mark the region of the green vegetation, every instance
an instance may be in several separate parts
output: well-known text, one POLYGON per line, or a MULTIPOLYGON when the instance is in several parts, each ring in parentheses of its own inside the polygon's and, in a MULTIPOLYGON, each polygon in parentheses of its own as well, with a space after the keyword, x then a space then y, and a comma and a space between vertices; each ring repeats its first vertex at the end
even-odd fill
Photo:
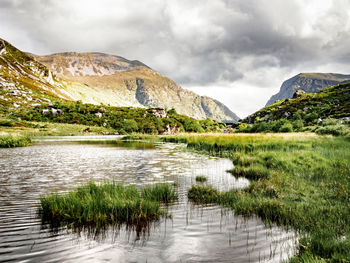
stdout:
POLYGON ((161 217, 167 216, 167 211, 161 208, 160 202, 167 203, 177 199, 174 189, 167 184, 158 184, 144 188, 141 194, 134 185, 126 186, 113 182, 106 182, 99 184, 90 181, 88 184, 78 187, 74 190, 64 194, 54 193, 40 198, 41 205, 39 212, 42 216, 43 220, 47 222, 71 225, 75 227, 92 225, 98 228, 107 224, 120 224, 125 223, 129 225, 146 225, 149 221, 157 220, 161 217))
POLYGON ((160 201, 164 203, 168 203, 177 199, 177 194, 175 193, 175 189, 173 188, 168 184, 154 184, 156 185, 148 186, 142 189, 142 198, 153 201, 160 201))
POLYGON ((350 84, 346 83, 323 89, 316 93, 305 93, 294 99, 287 99, 279 101, 266 107, 243 120, 243 123, 239 123, 235 124, 236 132, 249 132, 253 133, 270 132, 289 132, 312 131, 321 134, 344 135, 350 134, 349 121, 344 121, 344 119, 349 119, 350 115, 350 84))
POLYGON ((247 188, 225 192, 220 192, 210 186, 195 185, 189 190, 188 195, 190 199, 198 203, 217 203, 233 209, 238 213, 248 217, 255 214, 262 218, 267 224, 274 223, 295 229, 300 232, 301 236, 298 247, 298 254, 290 261, 295 262, 349 262, 350 254, 350 141, 343 137, 323 137, 306 134, 290 134, 268 135, 196 135, 165 138, 169 141, 186 141, 189 148, 206 152, 213 155, 229 157, 235 163, 235 168, 231 171, 234 176, 241 176, 251 179, 251 184, 247 188))
POLYGON ((197 181, 195 182, 206 182, 207 180, 208 179, 204 176, 196 176, 195 180, 197 181))
POLYGON ((105 128, 105 129, 112 130, 117 134, 143 133, 148 134, 162 134, 178 132, 201 132, 216 131, 222 129, 224 125, 210 119, 202 120, 198 120, 182 115, 180 115, 173 111, 165 112, 167 111, 158 109, 164 113, 163 117, 156 116, 153 109, 149 109, 126 107, 114 107, 88 104, 84 104, 77 102, 66 101, 50 97, 54 103, 51 107, 44 104, 34 107, 22 107, 10 110, 10 106, 3 107, 2 111, 2 115, 15 122, 17 119, 33 122, 59 123, 75 124, 105 128))
POLYGON ((26 136, 20 136, 4 135, 0 135, 0 148, 5 148, 20 147, 29 146, 31 143, 31 138, 26 136))
POLYGON ((76 124, 55 123, 41 122, 33 122, 20 120, 16 120, 5 118, 0 118, 0 133, 5 134, 17 136, 27 136, 31 137, 36 136, 55 136, 78 135, 86 135, 109 134, 114 134, 117 132, 112 129, 103 127, 82 125, 76 124))

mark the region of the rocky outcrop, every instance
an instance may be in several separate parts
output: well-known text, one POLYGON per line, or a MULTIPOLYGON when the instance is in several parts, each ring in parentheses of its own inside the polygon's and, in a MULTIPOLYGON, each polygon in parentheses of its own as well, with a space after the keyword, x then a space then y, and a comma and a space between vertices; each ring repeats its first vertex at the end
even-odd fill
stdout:
POLYGON ((298 89, 300 90, 298 90, 294 93, 292 98, 297 98, 301 96, 301 95, 307 93, 305 91, 298 89))
POLYGON ((211 118, 220 121, 237 121, 239 118, 227 107, 223 104, 211 98, 200 96, 188 90, 182 88, 172 80, 155 71, 138 61, 130 61, 121 57, 99 53, 62 53, 45 56, 35 56, 36 59, 47 66, 51 71, 61 79, 65 81, 65 91, 76 100, 80 100, 85 103, 102 104, 108 104, 112 106, 123 106, 163 108, 168 109, 174 108, 178 113, 190 116, 199 119, 211 118))
POLYGON ((279 92, 271 97, 266 104, 266 106, 270 105, 279 100, 288 98, 292 98, 297 90, 301 90, 305 92, 309 92, 314 93, 320 91, 321 89, 345 82, 350 82, 350 75, 346 75, 330 73, 301 73, 283 82, 279 92))

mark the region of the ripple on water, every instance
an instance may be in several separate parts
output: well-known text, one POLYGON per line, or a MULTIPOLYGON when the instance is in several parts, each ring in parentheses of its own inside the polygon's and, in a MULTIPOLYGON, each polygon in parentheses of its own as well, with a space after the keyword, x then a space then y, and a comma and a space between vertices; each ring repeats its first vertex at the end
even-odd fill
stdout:
POLYGON ((293 232, 287 232, 277 227, 268 228, 256 217, 245 219, 228 210, 223 210, 217 206, 198 207, 193 205, 187 201, 187 190, 195 181, 197 175, 208 177, 208 183, 222 191, 246 186, 248 182, 244 179, 236 179, 226 172, 233 166, 231 161, 184 151, 184 146, 172 144, 158 144, 154 149, 147 147, 143 149, 115 147, 97 142, 96 144, 81 144, 77 143, 48 141, 39 143, 27 148, 0 149, 0 261, 51 262, 99 262, 103 261, 124 262, 175 262, 179 261, 240 262, 279 262, 294 253, 296 236, 293 232), (65 191, 88 180, 103 180, 105 179, 135 184, 140 186, 160 181, 177 182, 177 190, 179 194, 179 201, 168 208, 173 216, 171 220, 161 220, 151 225, 147 232, 140 236, 137 232, 128 230, 124 225, 119 228, 110 227, 98 234, 87 230, 80 232, 63 228, 54 231, 41 223, 35 214, 40 195, 56 190, 65 191))

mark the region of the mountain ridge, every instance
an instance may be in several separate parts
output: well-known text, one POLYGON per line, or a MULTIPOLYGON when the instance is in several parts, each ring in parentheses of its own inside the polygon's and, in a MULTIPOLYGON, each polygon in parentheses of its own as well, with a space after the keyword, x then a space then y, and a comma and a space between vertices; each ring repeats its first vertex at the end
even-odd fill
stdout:
POLYGON ((181 88, 179 85, 169 78, 152 69, 138 60, 128 60, 122 57, 98 52, 87 52, 83 53, 73 52, 66 52, 43 56, 33 56, 40 62, 46 66, 57 76, 61 79, 66 82, 66 92, 76 99, 84 102, 96 104, 108 104, 115 106, 150 107, 174 108, 179 113, 199 119, 210 118, 221 121, 236 121, 240 118, 221 102, 205 96, 200 96, 191 91, 181 88))
POLYGON ((56 53, 51 55, 43 56, 22 52, 5 40, 0 39, 0 87, 9 85, 29 87, 36 92, 69 100, 98 105, 102 104, 120 107, 139 107, 143 108, 156 107, 168 109, 174 108, 178 113, 198 119, 211 118, 220 121, 238 121, 238 116, 222 103, 209 97, 198 95, 191 91, 181 88, 177 83, 137 60, 129 60, 123 57, 99 52, 82 53, 74 52, 56 53))

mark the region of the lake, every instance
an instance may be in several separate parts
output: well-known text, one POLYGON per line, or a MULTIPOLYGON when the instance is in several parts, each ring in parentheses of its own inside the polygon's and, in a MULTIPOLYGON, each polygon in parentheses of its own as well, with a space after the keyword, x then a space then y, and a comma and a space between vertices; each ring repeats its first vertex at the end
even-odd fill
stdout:
POLYGON ((0 261, 33 262, 280 262, 295 253, 296 234, 276 226, 268 227, 257 217, 246 219, 218 206, 197 206, 187 200, 187 191, 192 184, 196 184, 195 177, 199 175, 207 177, 209 184, 222 191, 248 186, 249 182, 242 178, 236 179, 226 171, 234 166, 228 159, 210 157, 186 150, 185 145, 141 142, 116 142, 114 137, 66 137, 42 138, 29 147, 8 149, 0 149, 0 261), (148 230, 142 233, 125 227, 110 227, 98 233, 90 229, 74 230, 64 227, 53 229, 48 225, 43 224, 37 213, 40 195, 54 191, 64 192, 90 180, 112 180, 129 184, 134 184, 139 187, 157 182, 165 182, 176 183, 179 200, 167 208, 172 215, 172 219, 162 219, 151 224, 148 230))

